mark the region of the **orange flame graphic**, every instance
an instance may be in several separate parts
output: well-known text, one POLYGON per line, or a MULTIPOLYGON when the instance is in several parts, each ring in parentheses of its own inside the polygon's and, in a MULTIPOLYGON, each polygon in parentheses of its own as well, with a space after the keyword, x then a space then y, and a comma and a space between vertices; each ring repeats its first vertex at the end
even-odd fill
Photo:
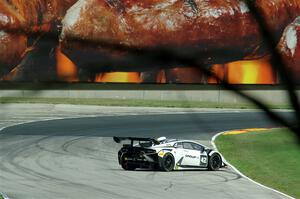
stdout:
POLYGON ((61 52, 60 48, 58 47, 56 51, 57 67, 57 72, 58 78, 62 81, 70 82, 74 82, 79 81, 78 79, 78 75, 77 68, 73 62, 65 55, 61 52))
POLYGON ((111 82, 118 83, 139 83, 141 82, 140 75, 138 72, 112 72, 110 73, 104 73, 98 74, 96 75, 95 82, 108 82, 113 83, 111 82))
POLYGON ((241 61, 229 63, 225 65, 225 73, 227 73, 227 77, 228 83, 235 84, 275 84, 276 82, 276 77, 272 69, 272 67, 270 63, 269 58, 262 58, 262 59, 251 61, 241 61))

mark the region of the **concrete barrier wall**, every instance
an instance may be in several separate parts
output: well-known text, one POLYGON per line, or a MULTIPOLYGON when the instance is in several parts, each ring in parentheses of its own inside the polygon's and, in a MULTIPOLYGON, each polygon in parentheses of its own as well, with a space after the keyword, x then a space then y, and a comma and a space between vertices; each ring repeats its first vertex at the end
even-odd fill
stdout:
MULTIPOLYGON (((142 90, 136 89, 138 90, 129 89, 131 90, 115 89, 108 90, 106 89, 93 90, 75 89, 63 89, 32 90, 26 89, 22 90, 18 89, 5 89, 0 91, 0 97, 30 97, 53 98, 97 98, 126 99, 154 100, 176 100, 195 101, 206 102, 229 103, 244 103, 248 102, 231 91, 219 89, 197 90, 156 90, 146 89, 142 90)), ((272 104, 287 104, 287 96, 285 91, 281 89, 269 90, 246 89, 243 92, 247 93, 267 103, 272 104)), ((297 91, 298 95, 300 92, 297 91)))

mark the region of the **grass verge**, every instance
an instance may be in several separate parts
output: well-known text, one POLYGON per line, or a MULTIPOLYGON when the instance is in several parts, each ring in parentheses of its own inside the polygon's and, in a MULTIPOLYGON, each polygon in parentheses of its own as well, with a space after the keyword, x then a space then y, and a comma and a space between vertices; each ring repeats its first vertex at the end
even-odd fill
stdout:
POLYGON ((265 185, 297 198, 300 198, 300 147, 292 133, 285 129, 278 129, 274 130, 234 135, 222 135, 217 138, 215 142, 219 150, 228 161, 244 174, 252 179, 265 185))
MULTIPOLYGON (((63 104, 86 105, 93 105, 110 106, 114 106, 147 107, 167 107, 190 108, 226 108, 249 109, 255 109, 255 106, 251 104, 238 104, 220 103, 210 102, 188 101, 183 100, 181 101, 149 100, 145 100, 127 99, 94 99, 90 98, 86 99, 80 98, 27 98, 5 97, 0 98, 0 103, 4 104, 5 103, 36 103, 59 104, 63 104)), ((288 106, 282 105, 272 106, 269 108, 289 108, 288 106)))

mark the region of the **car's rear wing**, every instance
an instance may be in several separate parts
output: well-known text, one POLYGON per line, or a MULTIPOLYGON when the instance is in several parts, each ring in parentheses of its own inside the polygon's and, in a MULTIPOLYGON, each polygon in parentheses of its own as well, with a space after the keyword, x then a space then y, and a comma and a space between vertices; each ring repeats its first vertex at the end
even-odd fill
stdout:
POLYGON ((134 142, 135 141, 150 141, 154 143, 155 144, 160 144, 160 142, 152 138, 148 138, 132 137, 118 137, 114 136, 113 139, 116 143, 119 143, 125 140, 130 140, 131 142, 132 147, 134 142))

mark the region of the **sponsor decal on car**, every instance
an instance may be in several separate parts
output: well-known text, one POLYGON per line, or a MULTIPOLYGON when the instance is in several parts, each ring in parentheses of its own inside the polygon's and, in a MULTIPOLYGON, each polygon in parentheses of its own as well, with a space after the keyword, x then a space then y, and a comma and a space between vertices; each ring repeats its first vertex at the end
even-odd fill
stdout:
POLYGON ((164 150, 160 150, 162 151, 159 151, 158 155, 159 157, 163 157, 165 155, 165 151, 164 150))
POLYGON ((162 150, 158 152, 158 156, 161 157, 163 157, 167 152, 171 152, 173 150, 171 149, 162 149, 162 150))
POLYGON ((192 158, 194 159, 198 157, 197 156, 187 155, 185 155, 185 157, 192 158))

